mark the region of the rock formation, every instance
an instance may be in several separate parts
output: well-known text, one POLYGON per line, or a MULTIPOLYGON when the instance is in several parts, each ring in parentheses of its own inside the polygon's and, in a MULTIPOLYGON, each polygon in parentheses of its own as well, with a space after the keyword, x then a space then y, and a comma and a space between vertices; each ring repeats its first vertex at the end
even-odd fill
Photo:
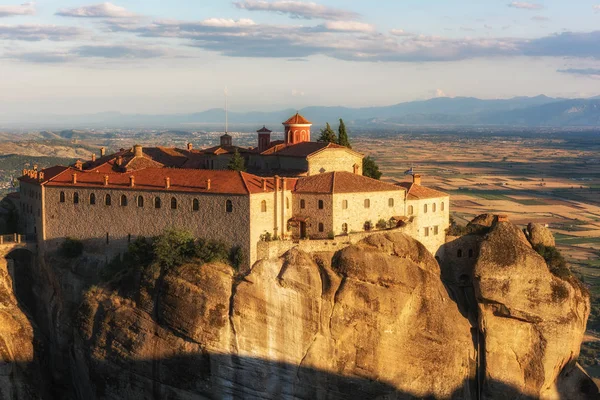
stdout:
POLYGON ((535 223, 529 223, 527 227, 528 238, 530 242, 533 246, 540 244, 549 247, 553 247, 556 245, 554 237, 552 233, 548 228, 543 225, 535 223))
MULTIPOLYGON (((473 286, 461 282, 458 288, 442 283, 440 267, 430 253, 416 240, 399 233, 379 233, 336 253, 305 253, 293 248, 281 258, 259 261, 248 274, 239 275, 229 265, 190 263, 167 270, 154 266, 118 275, 111 283, 90 288, 95 264, 84 258, 72 260, 57 268, 58 259, 42 259, 36 280, 40 315, 46 316, 42 337, 55 354, 46 361, 53 374, 55 397, 83 399, 401 399, 416 398, 461 399, 492 399, 534 398, 579 400, 598 398, 598 389, 576 362, 589 311, 589 296, 575 278, 554 276, 518 227, 491 217, 479 221, 489 229, 477 230, 473 286), (460 292, 474 301, 458 301, 455 294, 460 292), (83 300, 75 297, 87 285, 83 300)), ((18 308, 5 272, 0 271, 0 355, 5 361, 0 370, 0 397, 45 397, 34 383, 43 380, 32 367, 21 368, 20 359, 36 360, 36 328, 18 308)))
MULTIPOLYGON (((484 393, 490 398, 499 398, 498 393, 507 385, 516 389, 524 396, 536 398, 557 399, 565 387, 559 387, 563 378, 576 368, 576 361, 590 311, 589 296, 575 278, 565 279, 554 276, 549 270, 543 258, 534 251, 522 231, 509 222, 496 222, 482 242, 474 273, 474 286, 479 308, 479 328, 484 337, 485 379, 484 393)), ((588 376, 579 376, 581 383, 567 398, 572 399, 585 398, 586 392, 579 390, 591 381, 588 376)))

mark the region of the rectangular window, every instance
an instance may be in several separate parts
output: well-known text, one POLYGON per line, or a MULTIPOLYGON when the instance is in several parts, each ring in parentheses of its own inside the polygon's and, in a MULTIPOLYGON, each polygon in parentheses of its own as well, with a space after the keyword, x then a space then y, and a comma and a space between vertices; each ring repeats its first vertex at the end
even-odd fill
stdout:
POLYGON ((425 227, 424 230, 424 236, 427 237, 429 236, 429 227, 425 227))
POLYGON ((434 235, 438 235, 439 231, 439 226, 434 226, 434 235))

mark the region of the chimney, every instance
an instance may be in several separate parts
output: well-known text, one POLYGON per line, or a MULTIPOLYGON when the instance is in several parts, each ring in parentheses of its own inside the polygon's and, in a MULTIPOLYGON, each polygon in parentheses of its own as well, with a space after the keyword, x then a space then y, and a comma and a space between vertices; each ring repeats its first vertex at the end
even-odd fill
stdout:
POLYGON ((28 174, 28 170, 27 169, 23 169, 22 172, 22 176, 24 176, 28 174))
POLYGON ((105 147, 101 147, 100 150, 100 156, 102 157, 106 156, 105 155, 106 150, 105 147))
POLYGON ((413 183, 417 185, 421 185, 421 175, 419 174, 414 174, 413 177, 413 183))
POLYGON ((192 151, 193 147, 193 144, 191 143, 187 143, 187 149, 188 151, 192 151))
POLYGON ((279 185, 280 177, 277 175, 275 175, 274 178, 274 190, 275 192, 279 192, 279 185))
POLYGON ((109 177, 108 175, 104 175, 104 186, 108 186, 109 182, 109 177))
POLYGON ((79 170, 82 170, 83 164, 81 160, 77 160, 75 164, 75 168, 79 170))
POLYGON ((262 181, 262 187, 263 191, 266 191, 267 189, 267 179, 263 178, 262 181))
POLYGON ((77 184, 77 175, 78 174, 74 173, 72 175, 72 184, 77 184))
POLYGON ((135 178, 133 175, 129 177, 130 185, 130 187, 134 187, 135 185, 135 178))
POLYGON ((121 166, 123 162, 123 158, 122 156, 118 156, 116 160, 116 162, 117 166, 121 166))
POLYGON ((143 157, 143 149, 141 145, 137 144, 133 147, 134 152, 134 156, 137 157, 143 157))
POLYGON ((507 215, 498 215, 497 218, 497 222, 508 222, 509 220, 507 215))
POLYGON ((39 172, 39 180, 42 181, 43 181, 44 177, 44 172, 39 172))
POLYGON ((96 161, 96 154, 94 153, 92 153, 91 157, 91 161, 94 162, 96 161))
POLYGON ((169 177, 165 177, 165 188, 168 189, 170 188, 170 179, 169 177))
POLYGON ((35 171, 39 170, 38 169, 38 165, 36 164, 34 164, 33 169, 35 171))
POLYGON ((211 188, 211 179, 208 179, 206 182, 206 186, 207 190, 210 190, 211 188))

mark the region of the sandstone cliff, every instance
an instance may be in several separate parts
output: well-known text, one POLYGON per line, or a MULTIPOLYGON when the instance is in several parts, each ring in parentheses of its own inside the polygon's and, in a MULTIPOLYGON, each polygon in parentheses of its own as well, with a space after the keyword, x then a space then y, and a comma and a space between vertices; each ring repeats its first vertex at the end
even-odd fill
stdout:
MULTIPOLYGON (((555 277, 518 227, 488 218, 479 225, 490 227, 479 233, 472 283, 441 282, 444 275, 432 255, 419 243, 404 234, 384 233, 372 236, 337 253, 306 253, 293 249, 279 259, 261 260, 243 277, 226 264, 188 263, 168 270, 152 267, 119 275, 112 283, 82 291, 94 280, 95 261, 82 258, 67 262, 53 259, 42 260, 34 278, 39 307, 36 319, 21 312, 8 284, 0 289, 0 350, 10 371, 0 377, 0 397, 104 399, 402 399, 407 398, 478 399, 544 398, 549 399, 598 399, 598 389, 575 362, 589 312, 589 296, 573 277, 555 277), (37 376, 36 362, 23 368, 15 356, 36 361, 40 341, 51 350, 45 361, 52 377, 37 376), (48 396, 34 383, 51 379, 55 396, 48 396), (29 320, 41 321, 41 335, 29 320)), ((0 282, 9 282, 5 272, 0 282)))

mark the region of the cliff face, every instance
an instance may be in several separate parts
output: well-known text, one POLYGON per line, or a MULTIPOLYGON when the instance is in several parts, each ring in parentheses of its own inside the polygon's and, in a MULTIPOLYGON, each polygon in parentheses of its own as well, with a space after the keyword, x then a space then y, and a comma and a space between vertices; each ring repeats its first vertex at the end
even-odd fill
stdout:
MULTIPOLYGON (((191 263, 165 271, 155 267, 121 278, 120 283, 88 290, 81 303, 74 300, 83 283, 92 280, 90 261, 76 260, 51 276, 52 267, 42 268, 45 290, 38 289, 40 310, 50 320, 41 325, 55 355, 48 360, 56 381, 69 388, 58 393, 60 398, 99 399, 192 399, 203 398, 286 399, 369 399, 432 398, 485 399, 537 398, 577 400, 598 398, 597 388, 575 363, 589 311, 589 297, 575 279, 555 277, 521 231, 510 223, 493 223, 488 233, 480 238, 472 286, 455 288, 442 284, 440 266, 421 244, 402 234, 377 234, 337 253, 305 253, 293 249, 280 259, 259 261, 243 278, 226 265, 191 263), (473 310, 458 309, 455 292, 471 293, 477 317, 472 319, 473 310)), ((0 355, 16 354, 35 361, 35 330, 18 308, 15 298, 8 302, 1 293, 12 293, 0 285, 0 355), (1 322, 10 317, 10 324, 1 322)), ((36 389, 34 375, 0 375, 0 396, 36 389)), ((10 361, 11 371, 18 370, 19 363, 10 361)))
POLYGON ((0 399, 34 399, 39 398, 46 394, 44 389, 40 361, 34 350, 35 348, 34 328, 18 303, 13 290, 13 282, 8 270, 8 261, 0 256, 0 399))
POLYGON ((186 398, 201 395, 214 398, 232 396, 239 398, 371 398, 387 395, 400 395, 448 397, 468 395, 467 381, 474 373, 474 353, 469 325, 447 293, 439 278, 440 272, 435 260, 420 244, 403 235, 383 235, 372 237, 337 254, 332 264, 332 254, 307 254, 292 249, 283 259, 260 261, 243 281, 234 284, 231 268, 221 265, 186 265, 159 278, 160 286, 154 288, 155 301, 141 307, 103 293, 89 295, 82 309, 80 342, 77 347, 79 364, 90 382, 90 392, 106 398, 128 397, 147 398, 153 396, 186 398))
POLYGON ((578 282, 572 277, 559 278, 550 272, 544 259, 533 249, 522 231, 507 221, 495 224, 482 242, 474 273, 474 285, 479 308, 479 328, 485 338, 485 355, 486 393, 491 396, 498 391, 496 382, 507 384, 532 397, 559 398, 559 392, 566 390, 570 380, 580 381, 582 387, 590 384, 589 378, 580 375, 579 371, 575 366, 590 310, 589 296, 578 282))

